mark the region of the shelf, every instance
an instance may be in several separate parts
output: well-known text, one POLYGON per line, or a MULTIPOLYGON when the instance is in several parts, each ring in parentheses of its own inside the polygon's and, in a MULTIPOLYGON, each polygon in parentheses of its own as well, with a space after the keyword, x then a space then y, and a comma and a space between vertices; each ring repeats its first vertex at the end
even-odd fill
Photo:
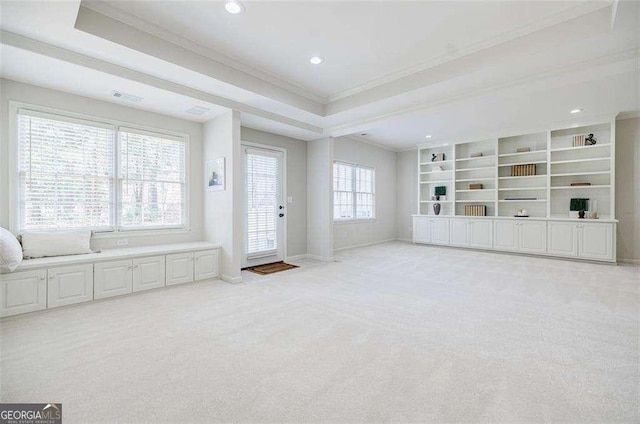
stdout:
POLYGON ((516 156, 529 155, 539 153, 545 153, 548 151, 544 150, 537 150, 535 151, 524 152, 520 152, 510 153, 500 154, 499 157, 511 157, 516 156))
POLYGON ((419 164, 421 165, 426 165, 441 164, 450 163, 454 161, 452 160, 445 160, 443 161, 435 161, 431 162, 431 161, 427 162, 423 162, 419 164))
POLYGON ((437 174, 441 173, 450 172, 453 170, 449 169, 447 170, 430 171, 420 172, 421 175, 437 174))
POLYGON ((484 159, 488 159, 495 158, 495 155, 491 155, 489 156, 485 156, 473 157, 456 159, 456 162, 466 161, 479 160, 484 159))
POLYGON ((479 181, 491 181, 495 180, 495 177, 488 178, 484 177, 483 178, 479 178, 461 179, 457 179, 456 182, 462 182, 479 181))
POLYGON ((607 146, 611 146, 611 144, 609 143, 604 143, 602 144, 597 144, 589 146, 583 146, 571 147, 565 148, 551 149, 551 153, 552 152, 571 151, 576 150, 599 148, 607 146))
POLYGON ((547 161, 545 160, 543 161, 534 161, 520 162, 504 164, 499 164, 498 167, 505 167, 517 165, 521 165, 540 164, 546 164, 547 161))
POLYGON ((494 200, 484 200, 480 199, 474 200, 470 200, 464 199, 466 200, 457 200, 454 202, 459 203, 493 203, 495 202, 495 198, 494 200))
POLYGON ((420 184, 427 184, 444 183, 450 183, 454 181, 452 180, 436 180, 432 181, 421 181, 420 184))
POLYGON ((563 164, 574 163, 591 162, 598 161, 611 160, 611 158, 609 157, 601 157, 597 158, 579 159, 570 160, 554 161, 549 162, 553 165, 554 164, 563 164))
POLYGON ((546 190, 546 186, 542 187, 531 187, 511 188, 499 188, 499 191, 514 191, 533 190, 546 190))
POLYGON ((484 167, 468 168, 462 168, 456 169, 456 172, 469 171, 483 170, 490 169, 494 169, 495 167, 495 165, 492 165, 484 167))
POLYGON ((565 189, 584 189, 605 188, 609 188, 612 186, 608 185, 591 185, 587 186, 559 186, 551 187, 552 190, 565 189))
POLYGON ((491 191, 495 191, 495 189, 466 189, 464 190, 456 190, 456 192, 474 192, 491 191))
POLYGON ((546 199, 525 200, 508 200, 500 199, 502 200, 498 200, 498 202, 503 203, 519 203, 523 202, 534 203, 539 203, 546 202, 546 199))
POLYGON ((511 179, 533 178, 545 177, 548 175, 544 174, 539 174, 541 175, 522 176, 515 176, 499 177, 500 180, 511 179))
POLYGON ((556 177, 577 176, 583 176, 598 175, 603 175, 612 173, 609 171, 603 171, 591 172, 585 171, 587 172, 568 173, 560 174, 551 174, 551 177, 556 177))
POLYGON ((451 203, 454 201, 450 200, 429 200, 425 201, 420 201, 420 203, 451 203))

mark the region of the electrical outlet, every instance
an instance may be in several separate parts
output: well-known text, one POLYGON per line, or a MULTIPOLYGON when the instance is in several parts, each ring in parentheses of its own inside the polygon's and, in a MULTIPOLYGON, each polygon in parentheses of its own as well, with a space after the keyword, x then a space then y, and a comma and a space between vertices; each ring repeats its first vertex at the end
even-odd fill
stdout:
POLYGON ((124 246, 128 245, 128 239, 120 239, 116 241, 117 246, 124 246))
POLYGON ((293 198, 292 196, 288 196, 287 199, 287 203, 292 204, 293 202, 293 198))

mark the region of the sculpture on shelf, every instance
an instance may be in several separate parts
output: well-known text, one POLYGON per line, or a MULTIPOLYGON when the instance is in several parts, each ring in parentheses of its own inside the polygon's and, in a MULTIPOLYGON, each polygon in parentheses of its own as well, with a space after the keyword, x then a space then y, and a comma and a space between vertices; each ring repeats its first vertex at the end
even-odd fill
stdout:
POLYGON ((594 145, 597 143, 597 139, 594 136, 594 134, 588 134, 588 135, 585 139, 585 145, 594 145))
POLYGON ((433 207, 434 213, 435 215, 439 215, 439 214, 441 210, 441 204, 439 203, 434 203, 433 207))
POLYGON ((446 160, 445 159, 445 154, 443 153, 432 153, 432 155, 431 162, 442 161, 446 160))

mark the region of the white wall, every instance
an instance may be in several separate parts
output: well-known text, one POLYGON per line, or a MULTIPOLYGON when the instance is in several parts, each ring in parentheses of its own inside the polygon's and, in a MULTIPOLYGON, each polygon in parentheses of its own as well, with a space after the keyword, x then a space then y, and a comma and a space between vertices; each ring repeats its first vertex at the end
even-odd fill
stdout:
POLYGON ((283 148, 287 150, 287 161, 286 165, 287 177, 287 196, 292 198, 294 202, 285 204, 285 210, 287 222, 287 257, 307 254, 307 142, 305 141, 243 127, 241 127, 241 140, 256 143, 283 148))
POLYGON ((412 219, 411 215, 418 213, 417 201, 418 195, 417 170, 417 149, 399 152, 397 154, 397 215, 396 219, 397 223, 397 238, 401 240, 412 241, 412 219))
POLYGON ((230 111, 209 121, 204 124, 203 139, 203 162, 225 157, 225 190, 209 192, 204 187, 200 195, 205 197, 204 216, 205 240, 222 244, 221 277, 225 280, 231 282, 241 282, 241 262, 243 238, 242 203, 243 188, 242 183, 242 165, 240 135, 240 114, 236 111, 230 111))
POLYGON ((202 128, 201 124, 85 97, 7 80, 1 78, 0 87, 1 127, 0 132, 0 226, 9 227, 9 208, 8 157, 9 135, 9 101, 16 101, 91 116, 105 118, 131 124, 169 131, 188 134, 190 155, 189 162, 189 214, 190 230, 179 233, 167 231, 151 235, 137 235, 133 232, 120 234, 115 237, 94 236, 93 248, 116 248, 116 241, 126 238, 130 246, 135 246, 203 240, 203 207, 202 128))
POLYGON ((348 162, 375 168, 376 198, 376 219, 371 221, 334 222, 333 228, 334 240, 334 250, 391 240, 396 238, 396 193, 399 189, 397 184, 396 165, 396 152, 381 148, 365 143, 345 138, 337 138, 334 144, 334 160, 348 162))
POLYGON ((309 142, 307 146, 307 255, 318 260, 329 261, 333 260, 333 240, 332 233, 333 229, 332 210, 332 171, 334 138, 327 138, 309 142))
POLYGON ((616 207, 617 217, 619 221, 617 231, 617 255, 619 260, 630 260, 640 264, 640 118, 616 120, 616 207))

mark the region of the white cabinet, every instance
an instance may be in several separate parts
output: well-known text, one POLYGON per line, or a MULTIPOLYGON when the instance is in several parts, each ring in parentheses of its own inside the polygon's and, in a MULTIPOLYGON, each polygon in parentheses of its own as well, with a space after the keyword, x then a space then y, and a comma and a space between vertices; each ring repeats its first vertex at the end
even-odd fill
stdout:
POLYGON ((430 243, 431 239, 430 226, 431 226, 430 222, 431 220, 427 218, 414 218, 413 225, 413 238, 414 243, 430 243))
POLYGON ((450 223, 450 245, 455 246, 463 246, 465 247, 469 245, 468 220, 464 219, 452 219, 450 223))
POLYGON ((547 252, 550 254, 562 256, 578 256, 578 224, 574 222, 550 221, 548 224, 548 247, 547 252))
POLYGON ((432 218, 429 223, 430 229, 431 243, 435 244, 444 245, 449 245, 449 224, 450 220, 446 218, 432 218))
POLYGON ((517 221, 509 220, 497 220, 494 224, 494 248, 499 250, 518 251, 518 231, 519 227, 517 221))
POLYGON ((172 285, 185 283, 194 281, 194 253, 181 253, 179 254, 166 255, 166 285, 172 285))
POLYGON ((610 223, 591 223, 573 222, 550 222, 548 234, 549 240, 549 244, 548 252, 552 254, 590 259, 610 261, 614 261, 614 224, 610 223))
POLYGON ((165 256, 153 256, 155 257, 137 258, 133 259, 132 263, 133 267, 133 274, 132 291, 137 292, 145 290, 157 288, 165 286, 165 256))
POLYGON ((468 230, 469 234, 468 238, 469 242, 469 246, 474 248, 489 249, 493 248, 493 221, 486 219, 482 220, 468 220, 468 230))
POLYGON ((47 291, 46 270, 21 271, 0 275, 0 317, 46 309, 47 305, 47 291))
POLYGON ((194 252, 194 280, 197 281, 206 279, 217 278, 219 271, 219 255, 218 250, 212 250, 208 251, 194 252))
POLYGON ((89 301, 93 300, 93 264, 58 267, 49 268, 47 271, 48 276, 47 303, 48 308, 56 307, 89 301))
POLYGON ((544 221, 534 221, 536 220, 529 221, 524 220, 515 222, 518 229, 518 251, 529 253, 545 254, 547 251, 547 223, 544 221))
POLYGON ((588 259, 607 260, 613 260, 613 224, 588 223, 583 224, 579 224, 578 230, 579 230, 578 253, 580 257, 588 259))
POLYGON ((97 299, 120 295, 127 294, 132 292, 133 278, 133 267, 132 260, 123 260, 98 263, 94 264, 94 298, 97 299))

